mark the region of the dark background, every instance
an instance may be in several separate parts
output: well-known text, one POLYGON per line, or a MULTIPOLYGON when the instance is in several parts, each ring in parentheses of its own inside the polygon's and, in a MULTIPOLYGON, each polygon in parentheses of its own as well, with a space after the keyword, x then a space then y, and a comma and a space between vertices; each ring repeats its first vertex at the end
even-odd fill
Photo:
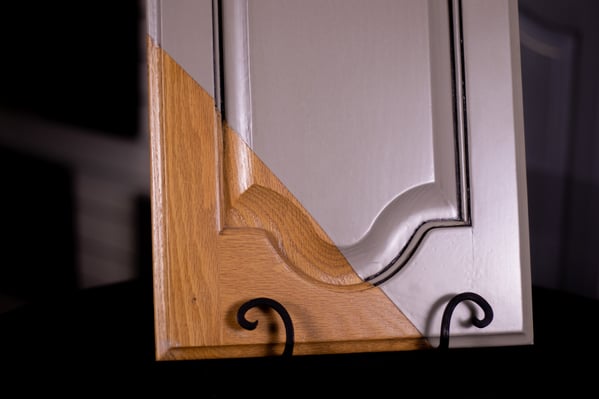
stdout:
POLYGON ((0 365, 15 374, 0 374, 8 384, 17 375, 30 381, 20 389, 41 388, 31 383, 39 377, 59 374, 47 388, 72 389, 71 378, 90 383, 87 389, 163 387, 167 390, 177 386, 196 390, 198 396, 217 396, 249 390, 282 394, 323 392, 356 393, 356 386, 371 392, 398 386, 443 390, 465 396, 484 396, 484 391, 520 392, 568 387, 572 391, 596 390, 599 277, 596 250, 598 246, 599 161, 595 155, 599 150, 599 54, 599 3, 590 0, 564 1, 520 0, 522 30, 527 36, 521 48, 528 176, 535 335, 534 347, 485 348, 411 353, 379 353, 275 359, 248 359, 158 363, 154 361, 149 188, 149 166, 145 56, 145 7, 143 1, 5 3, 0 14, 0 37, 4 38, 0 66, 0 209, 4 210, 0 240, 0 365), (417 384, 418 378, 436 384, 417 384))

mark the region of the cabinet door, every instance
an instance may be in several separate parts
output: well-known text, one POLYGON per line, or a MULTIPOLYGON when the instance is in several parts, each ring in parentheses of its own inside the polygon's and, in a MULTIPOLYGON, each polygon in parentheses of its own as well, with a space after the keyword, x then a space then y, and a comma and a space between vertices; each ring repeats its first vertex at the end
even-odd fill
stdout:
MULTIPOLYGON (((482 330, 455 321, 451 326, 451 347, 532 343, 529 255, 520 75, 517 4, 513 1, 265 0, 149 1, 148 59, 150 86, 154 267, 157 359, 269 356, 282 352, 289 330, 268 328, 269 324, 282 325, 278 315, 259 306, 247 310, 246 318, 261 321, 255 330, 245 330, 238 322, 238 311, 255 298, 269 298, 280 304, 293 323, 293 354, 311 354, 422 349, 438 345, 445 305, 455 295, 471 291, 483 297, 493 310, 493 321, 482 330)), ((472 307, 456 307, 456 318, 469 317, 472 307)))

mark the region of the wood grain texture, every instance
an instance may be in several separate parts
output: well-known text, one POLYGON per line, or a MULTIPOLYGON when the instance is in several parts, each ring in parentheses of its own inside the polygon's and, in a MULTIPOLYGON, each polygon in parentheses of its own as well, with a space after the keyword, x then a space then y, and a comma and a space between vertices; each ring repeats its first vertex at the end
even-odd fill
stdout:
POLYGON ((307 211, 245 143, 236 132, 225 126, 223 139, 225 167, 224 171, 226 194, 226 228, 251 227, 264 230, 281 257, 285 259, 287 264, 299 274, 311 280, 316 284, 324 284, 333 289, 357 290, 371 288, 370 284, 364 282, 356 274, 340 251, 307 211))
POLYGON ((148 38, 148 53, 152 178, 152 207, 156 343, 156 358, 160 360, 267 356, 280 353, 285 337, 281 327, 273 330, 269 325, 282 326, 277 314, 252 309, 247 316, 259 320, 259 328, 253 331, 244 330, 236 324, 235 313, 243 302, 259 296, 271 297, 284 304, 293 319, 296 337, 294 355, 422 349, 430 347, 429 343, 381 290, 361 280, 314 220, 280 182, 231 129, 223 125, 212 98, 167 54, 148 38))

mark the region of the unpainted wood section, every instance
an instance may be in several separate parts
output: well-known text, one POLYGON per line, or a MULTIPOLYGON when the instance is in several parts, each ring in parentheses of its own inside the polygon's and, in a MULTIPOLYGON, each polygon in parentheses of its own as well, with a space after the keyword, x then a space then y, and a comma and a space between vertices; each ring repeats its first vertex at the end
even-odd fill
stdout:
MULTIPOLYGON (((423 350, 434 350, 434 348, 421 337, 416 338, 407 338, 387 340, 320 342, 305 344, 299 343, 294 346, 293 356, 332 354, 367 353, 394 351, 423 350)), ((186 360, 260 357, 281 355, 284 349, 284 343, 276 343, 267 345, 250 343, 249 344, 206 347, 172 348, 161 360, 186 360)))
POLYGON ((152 43, 148 45, 148 56, 150 67, 151 140, 153 216, 154 230, 154 277, 157 333, 157 357, 162 357, 171 347, 208 346, 219 344, 222 322, 212 315, 219 315, 217 245, 218 230, 217 226, 218 158, 214 107, 205 106, 213 102, 211 97, 183 72, 179 65, 152 43))
POLYGON ((315 222, 284 187, 248 148, 243 147, 235 132, 226 128, 223 135, 213 99, 173 60, 150 40, 148 47, 150 98, 155 309, 157 360, 267 356, 279 353, 285 339, 279 315, 252 310, 247 316, 263 321, 255 331, 246 331, 237 325, 234 314, 242 303, 258 296, 266 296, 278 300, 288 309, 294 322, 297 343, 294 354, 309 354, 421 349, 429 347, 428 342, 382 291, 360 280, 315 222), (269 323, 278 326, 278 331, 268 328, 269 323))
POLYGON ((308 212, 237 134, 229 127, 224 125, 224 146, 226 221, 226 227, 251 227, 264 230, 281 257, 285 259, 287 264, 299 274, 311 280, 316 284, 324 284, 335 290, 357 290, 371 288, 370 284, 366 283, 356 274, 340 251, 308 212))
POLYGON ((165 320, 168 320, 167 309, 167 301, 165 289, 166 282, 164 277, 167 271, 166 256, 165 222, 163 209, 164 205, 164 157, 162 151, 162 134, 164 130, 162 124, 162 90, 161 86, 162 72, 162 60, 161 53, 153 44, 149 35, 146 39, 148 74, 149 107, 148 111, 149 119, 150 143, 151 191, 151 201, 153 276, 154 310, 154 318, 156 349, 156 357, 159 358, 168 351, 168 332, 165 320))

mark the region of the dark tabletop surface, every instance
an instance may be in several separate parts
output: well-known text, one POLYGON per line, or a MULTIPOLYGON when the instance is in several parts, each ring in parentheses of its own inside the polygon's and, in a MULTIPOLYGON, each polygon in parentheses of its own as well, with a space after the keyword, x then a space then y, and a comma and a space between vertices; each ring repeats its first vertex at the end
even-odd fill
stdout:
POLYGON ((340 397, 362 393, 398 397, 413 396, 419 392, 457 395, 461 397, 517 396, 521 393, 563 393, 570 397, 599 397, 599 301, 533 286, 534 345, 523 346, 396 352, 262 358, 158 362, 154 360, 154 332, 151 281, 134 280, 128 282, 82 290, 61 297, 30 303, 0 315, 0 386, 14 385, 24 392, 29 390, 86 393, 129 391, 135 393, 164 391, 170 395, 180 390, 191 393, 193 397, 237 397, 241 395, 283 397, 317 397, 325 393, 340 397))

